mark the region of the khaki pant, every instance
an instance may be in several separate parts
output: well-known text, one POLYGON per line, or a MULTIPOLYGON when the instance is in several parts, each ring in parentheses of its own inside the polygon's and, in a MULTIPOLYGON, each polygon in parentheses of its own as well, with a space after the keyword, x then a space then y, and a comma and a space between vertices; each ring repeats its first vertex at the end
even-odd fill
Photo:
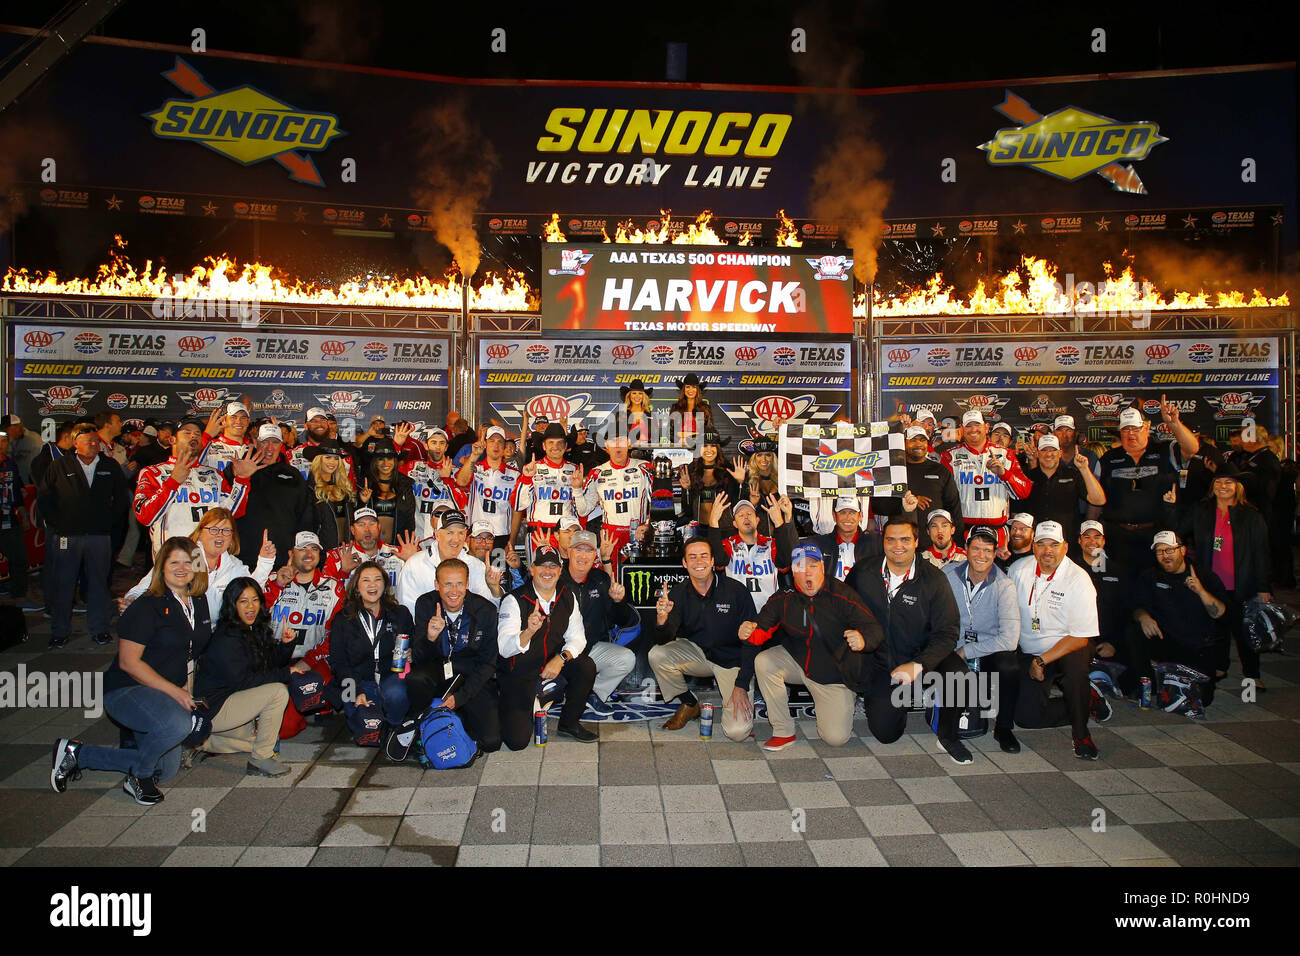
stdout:
POLYGON ((278 739, 284 712, 289 700, 287 686, 279 683, 269 683, 232 694, 227 698, 213 721, 213 731, 202 747, 206 752, 217 754, 249 752, 258 760, 269 760, 273 755, 278 739))
MULTIPOLYGON (((648 654, 649 663, 656 677, 664 700, 670 701, 688 690, 683 675, 715 678, 723 700, 721 724, 724 733, 730 740, 745 741, 753 729, 753 719, 740 720, 733 709, 727 706, 739 675, 739 668, 723 668, 708 661, 702 649, 689 640, 678 639, 669 643, 652 647, 648 654)), ((746 689, 752 706, 752 685, 746 689)))
POLYGON ((775 737, 795 737, 795 722, 790 715, 786 684, 801 684, 807 687, 814 701, 818 734, 823 741, 832 746, 840 746, 847 742, 852 735, 856 694, 843 684, 819 684, 807 678, 801 667, 784 647, 779 645, 760 652, 755 659, 756 678, 767 706, 768 717, 775 737))

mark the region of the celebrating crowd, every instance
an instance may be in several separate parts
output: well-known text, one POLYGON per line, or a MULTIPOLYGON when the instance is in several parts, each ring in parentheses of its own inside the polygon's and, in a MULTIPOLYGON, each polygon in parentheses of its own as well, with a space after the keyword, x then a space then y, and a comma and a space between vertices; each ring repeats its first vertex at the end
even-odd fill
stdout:
POLYGON ((419 720, 434 707, 455 713, 481 753, 529 746, 538 710, 550 705, 561 736, 586 743, 598 737, 581 719, 610 716, 642 649, 676 731, 705 715, 687 677, 717 682, 722 733, 740 742, 755 735, 757 684, 771 730, 762 748, 780 751, 796 741, 787 687, 801 684, 815 703, 818 737, 832 746, 848 742, 860 699, 870 734, 885 744, 903 735, 909 713, 924 698, 937 748, 959 764, 973 760, 965 742, 989 710, 1000 749, 1017 753, 1016 728, 1070 726, 1075 757, 1098 759, 1089 725, 1110 718, 1110 698, 1149 699, 1164 669, 1177 664, 1201 678, 1174 708, 1196 717, 1210 704, 1235 644, 1242 673, 1261 692, 1259 653, 1244 624, 1252 603, 1272 601, 1275 556, 1289 555, 1295 481, 1257 433, 1235 436, 1229 456, 1185 426, 1171 402, 1160 413, 1174 441, 1162 446, 1139 409, 1123 411, 1114 447, 1088 448, 1068 415, 1016 442, 1011 427, 970 410, 945 438, 931 412, 895 416, 906 445, 907 489, 901 497, 873 496, 869 487, 830 501, 793 501, 776 487, 775 442, 763 437, 729 460, 697 379, 678 383, 695 460, 673 473, 640 458, 650 421, 650 390, 631 382, 622 426, 600 435, 559 422, 526 421, 518 441, 494 423, 476 430, 453 411, 443 427, 421 431, 377 416, 350 442, 323 408, 309 408, 301 435, 277 420, 251 422, 247 404, 235 400, 203 420, 157 423, 124 436, 117 414, 60 426, 55 441, 15 455, 13 423, 0 445, 0 538, 10 556, 12 596, 24 599, 26 556, 13 551, 14 504, 31 478, 47 542, 43 581, 54 649, 67 644, 80 593, 93 642, 112 643, 111 564, 133 557, 132 531, 147 528, 153 567, 116 604, 117 655, 105 678, 105 710, 122 731, 116 749, 65 738, 56 742, 50 781, 59 793, 84 769, 119 770, 133 799, 151 805, 178 769, 214 754, 246 753, 248 774, 284 775, 277 744, 315 720, 343 717, 357 744, 382 746, 392 760, 420 754, 419 720), (618 574, 665 515, 682 529, 681 583, 657 589, 643 623, 618 574), (957 692, 970 674, 995 685, 995 704, 974 706, 957 692))

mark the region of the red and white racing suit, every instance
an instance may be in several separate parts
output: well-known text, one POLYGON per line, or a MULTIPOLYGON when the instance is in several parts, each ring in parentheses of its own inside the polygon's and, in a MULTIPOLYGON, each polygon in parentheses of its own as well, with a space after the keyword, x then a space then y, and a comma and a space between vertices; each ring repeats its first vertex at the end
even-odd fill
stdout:
POLYGON ((148 526, 154 555, 168 538, 176 536, 188 537, 209 509, 220 507, 228 509, 235 518, 241 517, 246 507, 249 487, 247 478, 236 478, 233 484, 227 482, 222 474, 210 467, 198 464, 191 465, 185 484, 180 486, 171 475, 177 459, 173 456, 166 462, 144 468, 138 478, 133 504, 134 513, 139 522, 148 526))
POLYGON ((499 467, 494 467, 484 461, 475 464, 471 483, 468 489, 453 488, 462 509, 468 509, 467 519, 471 526, 476 522, 485 521, 492 526, 494 537, 509 535, 513 511, 512 500, 516 486, 520 479, 520 470, 505 463, 504 458, 499 467))
POLYGON ((751 593, 756 611, 760 611, 766 602, 779 588, 774 539, 758 534, 753 545, 746 544, 739 534, 723 540, 722 545, 727 558, 725 572, 727 576, 742 583, 751 593))
POLYGON ((442 502, 458 510, 461 506, 455 495, 454 482, 449 474, 444 478, 437 466, 420 458, 401 462, 398 466, 399 471, 412 479, 414 496, 416 501, 415 528, 416 537, 420 542, 433 538, 435 529, 431 520, 436 507, 442 502))
POLYGON ((524 512, 524 520, 528 526, 530 534, 539 529, 547 531, 551 544, 555 544, 554 533, 561 519, 566 516, 577 517, 573 499, 574 495, 571 478, 577 466, 570 462, 554 462, 546 457, 537 462, 535 475, 531 477, 521 474, 515 485, 512 504, 514 510, 524 512))
POLYGON ((1006 543, 1005 525, 1011 511, 1010 502, 1014 499, 1024 499, 1030 492, 1033 483, 1024 475, 1014 454, 989 442, 980 451, 964 443, 941 453, 940 462, 952 472, 957 485, 967 532, 977 526, 987 526, 997 530, 1000 547, 1006 543), (999 459, 1005 469, 1001 477, 991 470, 988 465, 993 458, 999 459))
POLYGON ((355 571, 346 575, 341 568, 341 559, 344 551, 350 551, 357 557, 357 566, 368 561, 376 561, 388 575, 391 588, 395 588, 404 562, 398 553, 398 549, 389 544, 381 543, 374 554, 368 555, 356 548, 350 541, 329 551, 322 566, 323 573, 340 582, 346 587, 355 571))
POLYGON ((933 546, 923 551, 921 557, 937 568, 942 569, 950 564, 968 560, 966 551, 953 541, 946 550, 940 550, 933 546))
POLYGON ((301 659, 323 644, 328 651, 328 637, 334 618, 345 599, 344 587, 336 578, 327 575, 318 566, 310 583, 302 584, 295 579, 282 588, 274 574, 269 576, 265 589, 265 596, 273 620, 272 633, 278 637, 286 621, 301 641, 293 649, 293 660, 301 659))
POLYGON ((580 513, 590 516, 599 506, 602 515, 601 532, 608 532, 615 542, 613 560, 616 570, 622 548, 627 545, 637 526, 645 522, 648 517, 653 480, 649 465, 642 461, 630 460, 621 467, 608 462, 591 469, 587 474, 577 507, 580 513))
POLYGON ((232 461, 245 458, 254 448, 254 443, 246 438, 241 441, 229 440, 223 433, 213 438, 203 433, 203 446, 198 459, 199 464, 214 468, 218 471, 224 471, 226 465, 232 461))

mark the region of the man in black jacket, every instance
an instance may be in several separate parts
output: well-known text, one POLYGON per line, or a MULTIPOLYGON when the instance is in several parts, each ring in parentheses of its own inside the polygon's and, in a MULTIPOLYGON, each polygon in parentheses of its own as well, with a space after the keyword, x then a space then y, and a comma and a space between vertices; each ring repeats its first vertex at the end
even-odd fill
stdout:
POLYGON ((1094 519, 1082 522, 1078 543, 1081 554, 1080 566, 1088 572, 1097 594, 1099 633, 1095 655, 1100 659, 1122 664, 1125 668, 1115 683, 1126 696, 1135 697, 1140 693, 1140 677, 1151 676, 1149 663, 1143 660, 1139 637, 1135 632, 1132 617, 1132 600, 1133 576, 1107 552, 1104 526, 1094 519))
MULTIPOLYGON (((897 741, 905 731, 911 692, 891 693, 891 683, 902 688, 916 683, 926 672, 961 675, 969 672, 964 662, 954 653, 960 629, 960 617, 952 591, 943 572, 917 557, 918 542, 915 526, 904 516, 890 517, 883 530, 884 561, 857 564, 847 583, 856 591, 885 631, 870 687, 864 690, 867 719, 871 732, 882 744, 897 741)), ((958 764, 972 763, 972 757, 957 735, 958 700, 947 700, 939 709, 936 730, 940 746, 958 764)))
MULTIPOLYGON (((590 657, 596 666, 596 680, 587 703, 587 710, 598 716, 611 716, 615 710, 606 701, 636 664, 636 654, 628 647, 613 643, 609 640, 611 627, 640 626, 639 614, 631 604, 624 601, 625 589, 621 584, 612 581, 604 569, 593 566, 600 551, 599 541, 593 532, 582 530, 574 533, 569 548, 567 563, 560 578, 561 586, 571 589, 575 595, 582 617, 587 643, 582 655, 590 657)), ((606 535, 607 548, 613 548, 614 542, 606 535)))
POLYGON ((666 584, 656 603, 655 635, 658 642, 647 655, 665 701, 678 700, 678 709, 664 725, 665 729, 678 730, 700 715, 700 705, 685 683, 685 675, 716 678, 724 703, 721 725, 727 737, 738 742, 749 738, 753 725, 752 692, 754 647, 738 638, 741 623, 756 618, 752 596, 743 583, 715 572, 712 550, 706 538, 696 537, 685 542, 682 563, 689 577, 669 591, 666 584))
POLYGON ((885 516, 905 513, 917 527, 920 552, 931 546, 928 533, 923 517, 938 507, 948 511, 954 526, 954 539, 959 545, 965 541, 965 525, 962 515, 960 495, 952 472, 931 456, 927 430, 920 425, 911 425, 905 429, 907 481, 907 489, 916 499, 916 508, 909 512, 904 509, 904 499, 896 497, 876 497, 871 499, 872 512, 885 516))
POLYGON ((250 477, 246 510, 236 523, 241 542, 247 542, 237 557, 250 567, 255 566, 264 532, 268 532, 277 552, 275 567, 281 567, 286 563, 297 532, 304 530, 318 531, 314 498, 307 483, 298 470, 282 460, 282 435, 277 425, 268 423, 259 427, 255 451, 251 453, 257 460, 270 462, 250 477))
POLYGON ((469 567, 457 557, 440 562, 436 572, 437 589, 426 593, 416 601, 415 630, 412 641, 412 668, 406 678, 410 715, 419 715, 459 677, 452 691, 443 702, 459 714, 467 732, 484 752, 496 752, 502 744, 498 692, 496 680, 498 611, 492 603, 468 590, 469 567))
POLYGON ((76 430, 73 453, 52 461, 42 477, 36 499, 47 528, 46 559, 51 565, 46 606, 52 615, 50 649, 62 648, 68 642, 74 593, 79 573, 85 566, 88 629, 95 644, 106 645, 112 640, 108 632, 111 612, 108 587, 112 538, 125 524, 130 506, 130 496, 122 469, 114 459, 101 452, 99 437, 92 425, 82 425, 76 430))
POLYGON ((814 700, 819 738, 830 746, 841 746, 851 738, 854 710, 864 671, 884 637, 880 626, 850 588, 826 574, 822 551, 816 544, 808 543, 794 547, 792 571, 796 589, 782 589, 765 604, 756 621, 747 621, 740 626, 739 638, 765 648, 756 655, 753 667, 767 707, 773 735, 762 747, 768 751, 780 751, 795 743, 795 723, 789 713, 787 683, 805 684, 814 700))

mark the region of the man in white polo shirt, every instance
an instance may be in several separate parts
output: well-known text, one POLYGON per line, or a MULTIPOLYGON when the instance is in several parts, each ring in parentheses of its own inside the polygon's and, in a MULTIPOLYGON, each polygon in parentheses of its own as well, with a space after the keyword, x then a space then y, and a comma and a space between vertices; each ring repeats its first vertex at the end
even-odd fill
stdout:
POLYGON ((1087 724, 1090 713, 1098 722, 1110 718, 1110 707, 1090 684, 1088 674, 1099 630, 1095 589, 1087 572, 1067 558, 1063 530, 1058 522, 1042 521, 1034 532, 1034 559, 1017 562, 1008 573, 1016 587, 1021 620, 1019 647, 1022 671, 1015 717, 1015 724, 1028 729, 1071 725, 1075 757, 1096 760, 1099 753, 1089 734, 1087 724), (1059 676, 1064 697, 1050 698, 1051 687, 1059 676))

